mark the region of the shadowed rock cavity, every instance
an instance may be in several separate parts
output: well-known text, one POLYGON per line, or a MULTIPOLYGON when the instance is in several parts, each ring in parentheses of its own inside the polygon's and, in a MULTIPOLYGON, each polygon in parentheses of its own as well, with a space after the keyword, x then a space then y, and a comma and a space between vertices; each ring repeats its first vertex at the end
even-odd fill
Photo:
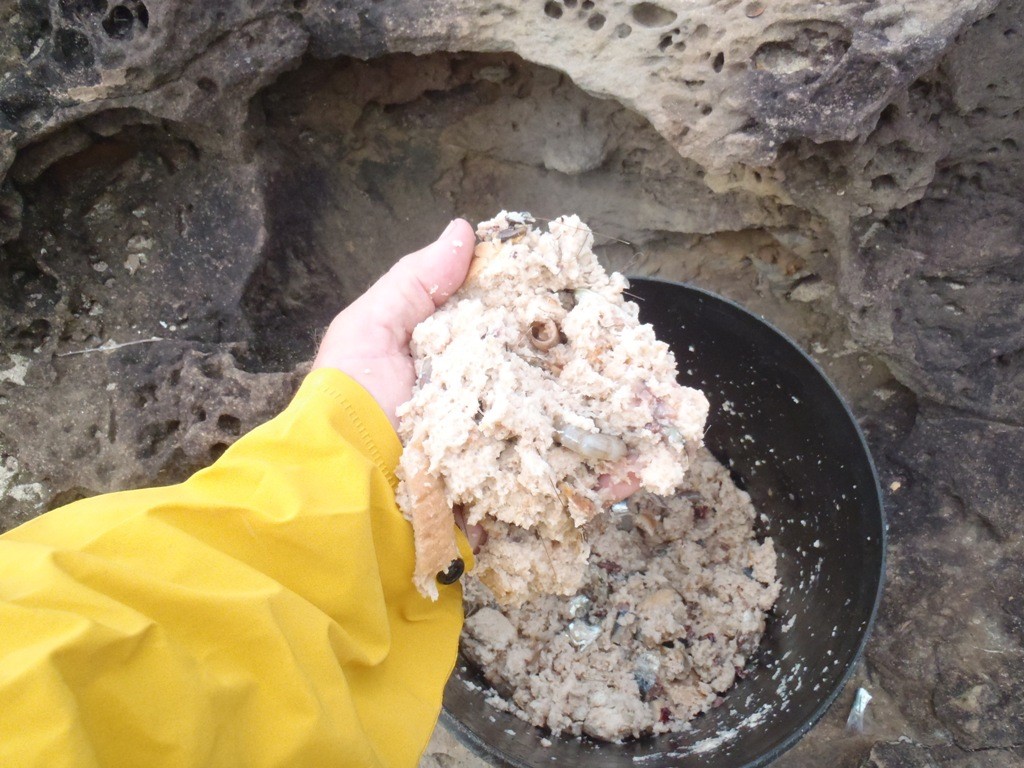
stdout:
MULTIPOLYGON (((262 167, 265 181, 267 238, 266 257, 248 286, 242 309, 253 328, 256 357, 289 365, 308 352, 295 345, 295 336, 326 323, 339 303, 358 296, 393 258, 431 240, 454 214, 478 221, 501 209, 529 210, 542 219, 576 211, 591 225, 609 256, 631 270, 682 276, 703 260, 718 260, 706 252, 719 237, 733 238, 740 245, 733 260, 751 284, 761 272, 741 263, 753 257, 781 290, 806 276, 804 266, 819 246, 804 237, 793 251, 794 223, 806 217, 740 186, 718 192, 709 189, 700 166, 679 156, 646 120, 614 101, 588 96, 562 74, 529 64, 512 55, 433 55, 421 57, 399 55, 367 64, 353 60, 308 63, 263 92, 252 109, 258 116, 262 167)), ((743 292, 740 279, 732 290, 743 292)))

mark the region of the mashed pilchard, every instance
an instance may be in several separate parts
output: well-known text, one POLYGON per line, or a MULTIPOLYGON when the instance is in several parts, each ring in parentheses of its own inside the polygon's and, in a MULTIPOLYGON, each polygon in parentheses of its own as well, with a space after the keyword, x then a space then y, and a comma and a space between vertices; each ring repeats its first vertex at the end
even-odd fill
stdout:
POLYGON ((767 614, 780 593, 772 539, 759 542, 754 534, 755 511, 747 494, 735 486, 727 471, 703 448, 690 467, 687 492, 665 499, 644 492, 631 499, 627 508, 603 514, 587 525, 591 553, 579 591, 572 597, 541 595, 513 608, 497 605, 484 586, 469 577, 463 648, 497 692, 489 701, 533 724, 553 731, 610 740, 678 730, 699 713, 722 703, 722 695, 743 675, 763 633, 767 614))

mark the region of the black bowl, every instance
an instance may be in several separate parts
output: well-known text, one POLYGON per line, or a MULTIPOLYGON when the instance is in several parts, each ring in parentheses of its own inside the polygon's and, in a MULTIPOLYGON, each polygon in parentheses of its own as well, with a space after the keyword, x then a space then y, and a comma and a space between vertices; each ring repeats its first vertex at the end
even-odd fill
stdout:
POLYGON ((764 766, 791 747, 828 709, 853 671, 873 621, 881 592, 885 555, 885 527, 877 478, 867 445, 849 408, 816 364, 782 333, 735 303, 700 289, 665 281, 633 277, 630 290, 639 303, 641 320, 650 323, 676 354, 681 383, 703 390, 711 403, 706 445, 730 470, 766 519, 758 533, 773 537, 783 589, 758 652, 756 669, 726 694, 722 706, 694 719, 691 731, 612 744, 550 734, 484 703, 486 684, 472 664, 461 656, 446 688, 442 721, 468 748, 494 764, 518 768, 557 765, 730 768, 764 766))

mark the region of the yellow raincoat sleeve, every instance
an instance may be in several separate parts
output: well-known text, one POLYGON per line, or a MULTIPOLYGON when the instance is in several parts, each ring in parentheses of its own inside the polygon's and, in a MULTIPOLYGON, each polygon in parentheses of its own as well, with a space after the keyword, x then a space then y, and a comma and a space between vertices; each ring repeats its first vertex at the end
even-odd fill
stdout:
MULTIPOLYGON (((100 496, 57 509, 0 536, 0 766, 241 766, 415 766, 435 724, 445 682, 453 666, 463 617, 460 585, 442 586, 436 604, 420 596, 412 585, 414 554, 411 528, 395 506, 393 488, 401 445, 385 415, 365 390, 339 371, 322 369, 310 374, 284 413, 240 439, 214 464, 180 485, 100 496)), ((468 565, 472 559, 460 534, 460 547, 468 565)))

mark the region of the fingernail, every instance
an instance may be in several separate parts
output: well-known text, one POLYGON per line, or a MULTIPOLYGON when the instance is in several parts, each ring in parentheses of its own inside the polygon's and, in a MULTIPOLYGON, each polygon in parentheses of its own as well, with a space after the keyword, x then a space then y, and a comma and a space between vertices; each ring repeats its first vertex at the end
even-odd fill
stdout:
POLYGON ((451 233, 456 224, 456 220, 453 219, 447 226, 445 230, 440 234, 439 239, 443 238, 447 235, 451 233))

